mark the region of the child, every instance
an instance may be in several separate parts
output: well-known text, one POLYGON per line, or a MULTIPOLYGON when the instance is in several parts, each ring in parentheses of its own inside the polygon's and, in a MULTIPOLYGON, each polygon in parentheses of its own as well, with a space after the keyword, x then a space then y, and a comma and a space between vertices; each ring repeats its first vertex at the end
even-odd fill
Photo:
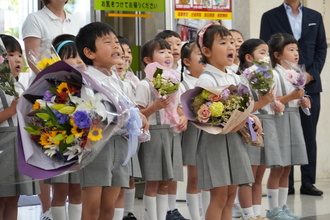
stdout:
MULTIPOLYGON (((70 220, 80 220, 81 218, 82 205, 81 204, 81 191, 79 174, 77 171, 72 173, 63 175, 46 180, 45 179, 45 183, 52 184, 52 193, 53 195, 51 203, 51 209, 53 220, 66 220, 66 202, 67 196, 69 201, 68 210, 68 216, 70 220)), ((69 64, 73 66, 85 65, 79 56, 75 43, 75 36, 68 34, 64 34, 58 36, 54 39, 52 43, 57 53, 62 60, 69 64)))
MULTIPOLYGON (((186 199, 189 212, 192 219, 195 220, 203 219, 204 211, 206 211, 207 207, 209 203, 210 195, 209 191, 203 191, 201 196, 201 192, 197 188, 197 177, 196 156, 198 139, 199 139, 200 130, 195 127, 192 123, 188 122, 187 130, 182 133, 182 143, 183 165, 188 165, 188 178, 187 182, 186 199), (203 200, 202 204, 201 205, 200 200, 203 200)), ((197 80, 204 69, 205 65, 200 62, 201 57, 201 53, 195 41, 190 41, 183 45, 181 51, 181 64, 182 68, 181 72, 183 80, 180 85, 180 94, 184 93, 186 90, 194 88, 197 80)))
MULTIPOLYGON (((235 131, 246 123, 244 122, 230 133, 226 134, 213 135, 201 130, 197 151, 198 185, 198 189, 210 189, 211 196, 211 200, 206 213, 206 220, 223 219, 231 219, 232 213, 232 208, 234 201, 238 184, 245 184, 254 182, 250 161, 245 147, 239 135, 235 131)), ((239 77, 231 71, 227 71, 226 66, 231 66, 234 60, 235 54, 234 42, 230 33, 225 27, 217 25, 209 24, 200 31, 197 39, 198 45, 202 53, 202 61, 207 64, 205 70, 196 82, 196 86, 206 86, 213 87, 232 84, 237 85, 240 81, 239 77)), ((259 124, 256 128, 258 134, 263 131, 259 124)), ((257 122, 259 120, 252 115, 257 122)))
MULTIPOLYGON (((146 80, 142 80, 136 90, 136 102, 139 106, 143 114, 147 117, 150 124, 151 141, 147 142, 141 143, 139 151, 139 158, 143 179, 147 181, 143 198, 145 212, 149 219, 165 219, 168 206, 168 184, 172 181, 182 181, 183 177, 182 159, 180 141, 180 136, 172 131, 169 124, 162 124, 161 121, 166 118, 166 113, 164 109, 170 102, 170 97, 164 98, 157 98, 150 83, 146 80)), ((173 62, 170 45, 164 40, 159 38, 147 42, 142 48, 142 58, 145 65, 156 62, 165 67, 171 69, 173 62)), ((178 130, 185 130, 187 121, 181 116, 179 125, 177 127, 178 130)), ((174 215, 180 214, 176 209, 174 215)), ((178 100, 176 100, 178 106, 178 100)))
MULTIPOLYGON (((82 220, 112 219, 114 215, 115 200, 117 200, 121 185, 124 183, 128 186, 128 176, 122 175, 121 169, 125 169, 121 164, 123 163, 127 152, 127 140, 119 134, 112 137, 93 161, 81 170, 80 176, 82 189, 82 202, 83 206, 82 213, 82 220)), ((101 81, 109 86, 115 85, 116 90, 124 92, 119 82, 115 78, 110 76, 109 72, 112 66, 116 65, 120 60, 120 48, 118 40, 112 27, 106 24, 98 22, 93 22, 81 28, 76 38, 76 43, 79 54, 86 65, 94 65, 87 68, 86 73, 92 77, 96 81, 101 81)), ((148 125, 143 119, 143 128, 148 130, 148 125)))
POLYGON ((270 219, 300 219, 301 217, 293 214, 286 204, 288 192, 288 181, 290 170, 292 165, 302 165, 308 163, 303 133, 299 115, 299 106, 309 107, 310 103, 308 98, 299 101, 300 98, 304 97, 304 89, 295 89, 285 76, 286 70, 291 68, 281 64, 286 60, 297 65, 299 58, 298 47, 298 43, 292 35, 279 33, 272 36, 268 43, 270 52, 270 56, 274 70, 273 71, 277 86, 276 89, 275 94, 278 100, 285 104, 285 110, 283 116, 275 116, 283 167, 272 168, 269 177, 267 184, 267 193, 269 208, 267 212, 267 217, 270 219))
MULTIPOLYGON (((155 38, 159 38, 163 39, 167 42, 168 42, 171 48, 171 52, 173 57, 173 62, 172 69, 176 70, 179 74, 181 70, 181 68, 179 60, 181 59, 180 51, 181 53, 182 43, 181 38, 179 34, 178 33, 171 30, 164 30, 156 35, 155 38)), ((168 204, 169 206, 169 210, 167 216, 167 220, 175 219, 178 218, 184 220, 183 216, 179 213, 176 207, 177 187, 177 182, 172 180, 169 184, 168 190, 169 196, 168 204)))
MULTIPOLYGON (((275 120, 275 113, 270 106, 270 104, 274 99, 274 94, 272 89, 266 94, 261 96, 252 90, 255 102, 253 113, 257 115, 261 121, 265 135, 264 140, 265 147, 257 147, 246 145, 252 166, 252 169, 255 181, 252 186, 245 186, 239 187, 239 201, 242 208, 243 218, 245 220, 253 219, 253 217, 257 217, 259 220, 265 218, 261 216, 262 183, 262 180, 266 167, 278 167, 282 165, 281 157, 278 142, 275 120)), ((239 51, 239 69, 238 74, 242 73, 247 68, 253 65, 253 61, 258 61, 269 56, 268 49, 268 45, 260 39, 249 39, 242 44, 239 51)))
MULTIPOLYGON (((16 106, 19 100, 12 96, 6 95, 4 91, 0 89, 0 158, 0 219, 12 220, 17 219, 18 205, 19 195, 35 195, 39 193, 39 187, 38 182, 34 182, 34 180, 21 174, 18 169, 17 152, 17 125, 16 106)), ((14 37, 1 34, 0 36, 4 44, 7 54, 8 61, 12 72, 11 73, 15 78, 19 77, 20 72, 22 68, 22 50, 20 44, 14 37)), ((15 81, 15 89, 20 95, 25 90, 21 83, 15 81)))
POLYGON ((242 33, 237 30, 233 29, 231 29, 230 32, 233 37, 233 38, 235 45, 236 52, 234 62, 232 66, 230 68, 236 72, 237 72, 240 61, 238 57, 239 53, 240 46, 241 46, 244 41, 244 39, 242 33))

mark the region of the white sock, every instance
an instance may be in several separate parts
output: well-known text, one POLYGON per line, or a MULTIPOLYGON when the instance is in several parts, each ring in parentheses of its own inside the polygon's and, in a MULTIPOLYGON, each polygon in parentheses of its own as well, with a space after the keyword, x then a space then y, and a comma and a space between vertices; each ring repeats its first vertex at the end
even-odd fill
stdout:
POLYGON ((54 207, 51 207, 52 217, 53 215, 53 220, 64 220, 68 219, 66 217, 66 211, 65 206, 58 206, 54 207))
POLYGON ((176 208, 176 201, 177 195, 175 194, 176 195, 170 194, 168 194, 168 209, 171 210, 177 209, 176 208))
POLYGON ((143 204, 145 216, 148 217, 148 220, 153 220, 157 219, 157 214, 156 201, 156 197, 152 197, 144 195, 143 196, 143 204))
POLYGON ((192 220, 200 220, 200 219, 202 216, 202 212, 200 212, 199 203, 199 198, 198 194, 191 194, 187 193, 186 195, 186 199, 187 205, 189 212, 190 215, 192 220))
POLYGON ((239 203, 238 193, 239 187, 237 187, 236 196, 235 197, 234 204, 239 204, 240 202, 239 203))
POLYGON ((269 210, 271 211, 275 209, 275 208, 279 206, 278 198, 279 196, 279 190, 277 189, 267 189, 267 195, 269 210))
POLYGON ((204 217, 205 217, 207 209, 209 205, 210 201, 210 191, 202 191, 202 201, 203 211, 204 217))
POLYGON ((156 195, 157 211, 157 219, 162 220, 160 219, 165 219, 166 217, 167 212, 168 208, 168 194, 162 195, 163 194, 158 194, 156 195))
POLYGON ((135 188, 131 189, 125 189, 124 192, 124 215, 127 215, 128 213, 129 212, 133 213, 134 209, 135 195, 135 188))
POLYGON ((254 211, 255 216, 260 216, 261 214, 261 205, 255 205, 251 206, 253 207, 253 213, 254 211))
POLYGON ((247 207, 249 208, 242 208, 242 213, 244 220, 246 220, 252 217, 254 217, 253 208, 251 207, 247 207))
POLYGON ((124 216, 124 208, 115 208, 113 220, 122 220, 124 216))
POLYGON ((202 200, 202 193, 198 193, 199 212, 202 220, 203 219, 204 219, 203 203, 202 200))
POLYGON ((68 208, 68 212, 69 220, 81 220, 82 212, 82 204, 73 204, 69 203, 68 208))
POLYGON ((287 203, 288 191, 288 187, 279 187, 279 206, 282 207, 287 203))

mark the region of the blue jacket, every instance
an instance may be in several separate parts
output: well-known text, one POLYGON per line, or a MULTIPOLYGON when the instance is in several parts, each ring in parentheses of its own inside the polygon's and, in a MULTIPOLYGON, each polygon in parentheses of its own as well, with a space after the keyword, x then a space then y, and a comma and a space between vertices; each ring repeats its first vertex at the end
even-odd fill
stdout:
MULTIPOLYGON (((314 10, 302 6, 302 11, 303 15, 302 20, 302 30, 301 37, 298 42, 299 52, 299 64, 305 64, 307 72, 313 76, 314 80, 305 86, 305 90, 309 93, 318 93, 322 92, 322 88, 320 75, 325 62, 327 51, 327 45, 324 26, 321 14, 314 10)), ((293 35, 288 17, 283 3, 281 6, 270 10, 264 13, 261 20, 260 38, 267 42, 272 34, 279 33, 287 33, 293 35)))

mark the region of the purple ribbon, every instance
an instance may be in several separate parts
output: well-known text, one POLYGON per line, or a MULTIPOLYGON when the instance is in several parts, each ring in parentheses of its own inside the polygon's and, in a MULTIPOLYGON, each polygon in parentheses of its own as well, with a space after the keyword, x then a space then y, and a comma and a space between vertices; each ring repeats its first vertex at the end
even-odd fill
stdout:
POLYGON ((247 121, 251 137, 252 141, 256 141, 257 139, 255 132, 253 128, 254 121, 253 123, 250 118, 247 120, 247 121))

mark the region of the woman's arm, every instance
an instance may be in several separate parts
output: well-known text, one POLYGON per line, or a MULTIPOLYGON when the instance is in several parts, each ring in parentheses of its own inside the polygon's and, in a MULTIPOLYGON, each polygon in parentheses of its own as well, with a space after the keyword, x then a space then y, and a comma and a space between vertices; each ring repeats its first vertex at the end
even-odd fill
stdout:
POLYGON ((24 38, 24 43, 26 55, 28 62, 28 64, 34 73, 37 74, 40 72, 29 60, 29 51, 33 51, 34 52, 36 56, 38 56, 40 52, 41 44, 42 40, 40 38, 34 37, 26 37, 28 38, 24 38))

